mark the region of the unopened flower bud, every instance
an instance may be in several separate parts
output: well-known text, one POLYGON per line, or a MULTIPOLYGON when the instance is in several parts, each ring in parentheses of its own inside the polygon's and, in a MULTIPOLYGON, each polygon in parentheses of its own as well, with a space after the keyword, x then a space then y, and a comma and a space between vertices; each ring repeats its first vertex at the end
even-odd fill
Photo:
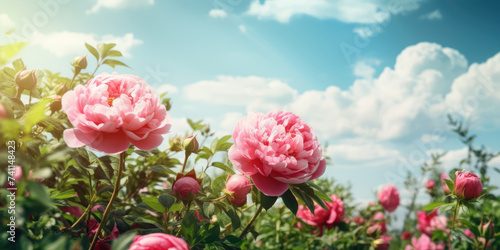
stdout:
POLYGON ((54 96, 49 97, 53 99, 52 103, 50 105, 50 109, 52 113, 56 112, 60 110, 61 110, 62 107, 61 98, 62 100, 61 96, 57 95, 52 95, 54 96))
POLYGON ((61 84, 57 86, 55 90, 57 95, 62 96, 68 91, 68 89, 66 83, 67 82, 62 82, 61 84))
POLYGON ((246 204, 247 199, 247 195, 251 190, 252 185, 249 179, 245 176, 241 174, 237 174, 230 177, 229 177, 226 183, 226 190, 229 195, 229 201, 233 204, 237 206, 242 206, 246 204))
POLYGON ((432 180, 428 180, 425 185, 427 189, 433 189, 435 186, 435 182, 432 180))
POLYGON ((487 222, 482 225, 482 230, 481 235, 489 239, 494 238, 495 235, 494 224, 490 218, 490 221, 487 222))
POLYGON ((16 74, 14 78, 16 83, 19 87, 20 89, 31 90, 35 87, 37 83, 36 72, 35 70, 29 70, 23 69, 16 74))
POLYGON ((455 189, 455 193, 458 198, 466 200, 469 200, 477 198, 481 195, 482 191, 482 185, 481 181, 478 176, 468 171, 464 172, 458 171, 456 172, 455 189))
POLYGON ((181 141, 181 139, 178 135, 170 140, 170 150, 174 152, 178 152, 183 150, 183 147, 181 141))
POLYGON ((196 138, 196 134, 185 138, 183 142, 183 146, 186 152, 186 154, 192 154, 190 153, 195 152, 199 149, 199 145, 198 142, 196 138))
POLYGON ((75 68, 80 70, 82 69, 86 69, 87 65, 87 62, 86 55, 82 56, 79 56, 74 59, 72 64, 75 68))
POLYGON ((173 194, 184 201, 189 201, 193 200, 196 194, 201 191, 201 189, 200 185, 196 179, 188 176, 186 176, 177 180, 174 184, 172 188, 173 194))

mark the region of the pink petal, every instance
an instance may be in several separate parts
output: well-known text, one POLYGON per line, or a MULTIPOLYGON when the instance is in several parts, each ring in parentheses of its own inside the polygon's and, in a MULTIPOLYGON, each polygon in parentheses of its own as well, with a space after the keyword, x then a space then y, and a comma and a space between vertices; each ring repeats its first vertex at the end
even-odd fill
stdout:
POLYGON ((65 130, 63 136, 64 136, 64 140, 69 147, 75 148, 90 144, 94 141, 99 134, 99 132, 94 131, 89 133, 85 133, 81 131, 78 129, 72 128, 74 129, 69 129, 65 130))
POLYGON ((319 165, 315 172, 312 175, 310 179, 311 180, 315 179, 319 177, 324 174, 324 173, 326 169, 326 159, 322 158, 319 163, 319 165))
POLYGON ((138 141, 130 139, 129 138, 130 142, 138 148, 145 151, 151 150, 157 147, 162 143, 164 139, 163 136, 159 135, 151 134, 149 136, 142 140, 138 140, 138 141))
POLYGON ((101 133, 100 136, 95 139, 89 146, 92 149, 108 154, 117 154, 127 150, 130 145, 130 141, 126 135, 123 131, 120 131, 116 133, 101 133))
POLYGON ((266 177, 258 173, 253 175, 252 174, 251 178, 257 188, 265 194, 269 196, 279 196, 286 192, 289 188, 289 184, 277 181, 274 178, 270 177, 266 177))

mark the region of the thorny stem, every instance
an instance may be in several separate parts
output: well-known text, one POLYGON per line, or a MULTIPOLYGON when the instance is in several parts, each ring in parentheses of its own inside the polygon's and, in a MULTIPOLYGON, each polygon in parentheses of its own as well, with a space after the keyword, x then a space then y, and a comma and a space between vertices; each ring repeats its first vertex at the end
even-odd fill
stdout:
POLYGON ((105 210, 100 224, 95 234, 91 245, 89 249, 89 250, 93 249, 96 244, 103 227, 105 224, 113 203, 117 196, 121 187, 120 186, 120 182, 125 163, 125 158, 126 154, 127 153, 123 152, 120 154, 119 161, 119 168, 117 178, 117 182, 116 180, 114 191, 110 200, 105 210))

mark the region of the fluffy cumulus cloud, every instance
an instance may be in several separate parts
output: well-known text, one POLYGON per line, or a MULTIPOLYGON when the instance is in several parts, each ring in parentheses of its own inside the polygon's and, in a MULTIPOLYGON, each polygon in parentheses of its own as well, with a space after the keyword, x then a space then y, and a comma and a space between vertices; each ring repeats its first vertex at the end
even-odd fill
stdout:
POLYGON ((256 111, 267 112, 271 110, 277 109, 282 107, 297 96, 297 91, 290 87, 289 85, 278 80, 256 77, 255 76, 245 77, 219 76, 217 80, 209 81, 201 81, 184 87, 183 92, 186 99, 226 105, 246 106, 247 111, 256 111))
POLYGON ((59 32, 54 32, 46 34, 36 32, 33 38, 31 44, 40 46, 57 56, 75 55, 83 53, 86 51, 84 45, 85 42, 95 46, 99 43, 117 43, 116 49, 121 51, 125 57, 131 57, 130 50, 134 47, 143 43, 143 41, 135 38, 132 33, 128 33, 122 36, 106 35, 99 37, 98 35, 89 33, 82 33, 66 31, 59 32))
POLYGON ((420 17, 421 19, 430 20, 438 20, 442 19, 442 15, 440 11, 439 10, 435 10, 431 12, 423 15, 420 17))
POLYGON ((391 14, 398 14, 419 9, 419 3, 423 0, 379 0, 375 1, 369 0, 341 0, 337 1, 325 0, 270 0, 263 2, 258 0, 254 0, 251 4, 247 12, 248 15, 255 16, 261 19, 273 19, 283 23, 288 23, 292 17, 306 15, 322 19, 333 19, 348 23, 356 23, 367 24, 381 22, 387 20, 391 14))
POLYGON ((401 156, 400 152, 394 149, 371 141, 362 141, 356 140, 351 142, 348 141, 328 146, 325 150, 326 154, 334 160, 336 166, 352 168, 354 166, 352 165, 366 167, 386 165, 394 165, 397 158, 401 156))
POLYGON ((14 28, 15 24, 10 18, 7 14, 3 13, 0 13, 0 31, 3 31, 5 29, 10 29, 14 28))
POLYGON ((97 1, 90 10, 87 11, 87 14, 97 13, 98 12, 102 9, 118 9, 135 8, 139 8, 146 7, 154 5, 154 0, 97 0, 97 1))
POLYGON ((212 9, 211 11, 210 9, 209 16, 213 18, 218 18, 222 19, 226 18, 228 14, 227 13, 225 10, 221 9, 212 9))

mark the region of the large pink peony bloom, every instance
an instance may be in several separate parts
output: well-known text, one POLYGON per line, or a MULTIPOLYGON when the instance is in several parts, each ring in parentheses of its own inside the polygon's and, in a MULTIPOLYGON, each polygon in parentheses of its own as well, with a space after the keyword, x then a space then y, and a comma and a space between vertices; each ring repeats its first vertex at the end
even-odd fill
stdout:
POLYGON ((136 236, 134 239, 133 243, 130 245, 129 250, 189 250, 189 246, 183 239, 170 235, 162 233, 153 233, 148 235, 136 236))
POLYGON ((445 246, 443 242, 438 243, 432 242, 430 237, 426 234, 422 234, 418 240, 414 237, 412 239, 412 245, 410 246, 411 245, 406 246, 405 250, 444 250, 445 246))
POLYGON ((398 207, 400 198, 399 197, 399 193, 397 189, 391 184, 387 184, 389 185, 384 186, 382 190, 379 192, 378 197, 380 203, 384 208, 386 210, 389 212, 392 212, 398 207))
POLYGON ((459 198, 467 200, 478 198, 482 192, 482 185, 481 181, 478 176, 468 171, 464 172, 458 171, 456 172, 455 189, 455 193, 459 198))
POLYGON ((312 128, 307 125, 301 118, 291 112, 275 111, 265 114, 253 112, 238 122, 233 132, 234 145, 228 150, 229 157, 235 168, 244 174, 250 176, 256 187, 265 194, 271 196, 279 196, 286 192, 290 184, 299 184, 319 177, 325 172, 326 162, 322 155, 322 148, 312 128))
POLYGON ((171 127, 169 114, 166 112, 166 108, 161 104, 160 99, 146 82, 137 76, 112 74, 103 73, 91 80, 85 85, 80 85, 65 94, 62 99, 62 106, 75 128, 64 130, 64 139, 69 147, 79 147, 87 145, 92 149, 109 154, 115 154, 123 152, 132 144, 143 150, 152 150, 161 144, 163 140, 162 134, 167 133, 171 127))
POLYGON ((304 222, 312 226, 319 227, 319 235, 322 235, 324 226, 328 229, 330 229, 336 224, 342 221, 342 219, 345 213, 344 210, 343 201, 336 196, 337 195, 333 195, 329 198, 331 198, 333 202, 325 202, 326 206, 327 206, 329 211, 326 210, 317 204, 315 206, 314 216, 310 211, 310 210, 302 205, 300 205, 297 213, 297 217, 301 218, 304 222))

